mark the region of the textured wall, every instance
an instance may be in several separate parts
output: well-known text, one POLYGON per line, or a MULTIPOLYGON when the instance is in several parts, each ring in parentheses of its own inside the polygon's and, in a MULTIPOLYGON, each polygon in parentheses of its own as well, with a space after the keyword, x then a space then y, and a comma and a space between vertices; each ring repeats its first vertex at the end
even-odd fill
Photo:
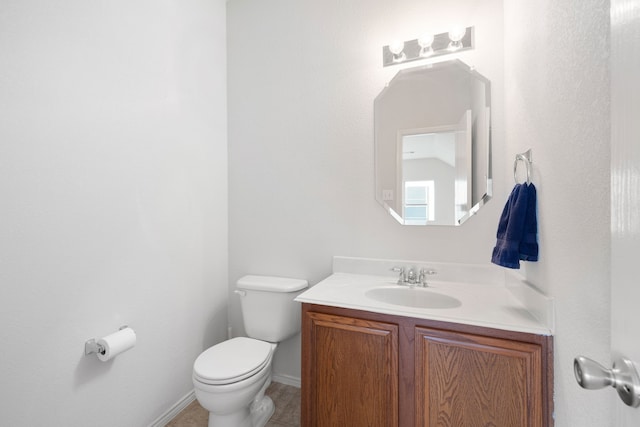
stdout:
POLYGON ((225 2, 119 1, 106 2, 22 0, 0 2, 0 255, 0 378, 0 424, 4 426, 146 426, 192 389, 191 376, 193 361, 204 347, 225 338, 227 318, 227 179, 225 80, 225 2), (85 340, 114 332, 123 324, 129 324, 139 334, 137 347, 105 364, 83 354, 85 340))
POLYGON ((587 355, 606 364, 609 358, 610 318, 610 254, 609 187, 610 173, 609 64, 609 13, 607 0, 534 2, 519 0, 505 2, 505 49, 506 139, 507 161, 500 171, 510 180, 513 154, 532 148, 533 153, 533 180, 538 189, 540 263, 526 265, 525 273, 529 281, 556 299, 555 396, 557 426, 610 426, 609 396, 580 389, 573 378, 572 361, 579 354, 587 355))
MULTIPOLYGON (((495 164, 504 164, 502 84, 503 72, 502 1, 469 1, 464 2, 403 0, 390 2, 385 0, 317 1, 278 0, 266 2, 259 0, 234 0, 228 3, 229 179, 230 285, 243 274, 271 274, 306 278, 313 284, 330 274, 332 255, 485 263, 489 260, 502 203, 499 197, 461 227, 402 227, 374 199, 373 100, 397 71, 398 67, 382 68, 382 46, 397 38, 404 40, 414 39, 428 27, 437 32, 446 31, 456 22, 476 26, 477 50, 460 54, 461 59, 473 65, 492 81, 493 95, 495 164)), ((280 347, 274 363, 275 373, 299 377, 299 339, 293 339, 280 347)), ((231 295, 230 319, 236 335, 244 333, 237 298, 231 295)), ((496 181, 497 195, 506 193, 503 181, 496 181)))

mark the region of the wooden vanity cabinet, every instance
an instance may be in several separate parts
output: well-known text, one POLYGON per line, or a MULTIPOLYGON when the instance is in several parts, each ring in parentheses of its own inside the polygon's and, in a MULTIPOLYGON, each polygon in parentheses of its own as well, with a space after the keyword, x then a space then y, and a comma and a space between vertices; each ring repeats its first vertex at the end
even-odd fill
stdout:
POLYGON ((552 426, 552 337, 360 311, 304 303, 303 307, 302 332, 302 426, 396 427, 541 427, 552 426))

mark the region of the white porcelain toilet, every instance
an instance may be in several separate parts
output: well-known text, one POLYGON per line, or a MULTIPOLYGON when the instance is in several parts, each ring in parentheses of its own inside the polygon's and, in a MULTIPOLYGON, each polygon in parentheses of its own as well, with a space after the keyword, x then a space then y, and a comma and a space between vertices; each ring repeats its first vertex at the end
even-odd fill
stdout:
POLYGON ((300 306, 293 299, 309 285, 306 280, 264 276, 244 276, 238 280, 236 293, 240 295, 242 312, 246 332, 249 337, 236 337, 213 346, 202 353, 194 362, 193 377, 196 397, 201 406, 209 411, 209 427, 263 427, 274 412, 274 403, 264 392, 271 382, 271 368, 272 358, 278 343, 296 334, 300 329, 300 306))

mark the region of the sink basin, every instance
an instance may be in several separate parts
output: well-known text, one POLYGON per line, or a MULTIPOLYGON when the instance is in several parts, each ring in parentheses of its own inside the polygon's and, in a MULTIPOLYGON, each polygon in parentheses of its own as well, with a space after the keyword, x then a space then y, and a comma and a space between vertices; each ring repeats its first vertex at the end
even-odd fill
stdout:
POLYGON ((365 296, 374 300, 385 303, 402 306, 421 308, 439 309, 460 307, 461 303, 458 299, 422 288, 396 287, 378 287, 365 292, 365 296))

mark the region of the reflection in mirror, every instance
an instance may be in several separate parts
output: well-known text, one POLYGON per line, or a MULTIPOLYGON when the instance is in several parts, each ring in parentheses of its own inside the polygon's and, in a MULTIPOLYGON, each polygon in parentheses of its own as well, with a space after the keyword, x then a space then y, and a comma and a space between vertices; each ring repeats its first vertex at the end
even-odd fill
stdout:
POLYGON ((490 140, 490 88, 487 80, 460 61, 456 60, 400 71, 375 100, 376 198, 400 223, 408 225, 460 225, 480 208, 491 197, 490 140))
POLYGON ((446 225, 459 222, 467 213, 471 205, 471 192, 470 185, 471 164, 466 160, 471 159, 471 111, 467 110, 457 125, 423 129, 417 131, 401 132, 401 143, 402 161, 400 165, 402 197, 402 210, 405 225, 446 225))

